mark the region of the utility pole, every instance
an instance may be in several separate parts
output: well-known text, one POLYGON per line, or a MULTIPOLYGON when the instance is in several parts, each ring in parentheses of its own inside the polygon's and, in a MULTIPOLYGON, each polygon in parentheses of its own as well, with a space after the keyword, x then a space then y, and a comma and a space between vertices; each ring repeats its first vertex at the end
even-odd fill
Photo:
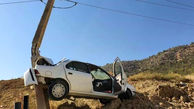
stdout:
MULTIPOLYGON (((32 67, 34 68, 38 59, 40 58, 39 48, 40 48, 42 41, 46 28, 46 27, 48 23, 48 19, 49 21, 50 16, 55 0, 48 0, 47 4, 46 5, 45 9, 40 21, 37 29, 33 40, 32 42, 31 55, 31 59, 32 67)), ((35 87, 36 100, 37 104, 37 109, 50 109, 48 97, 47 92, 47 90, 42 87, 44 86, 37 85, 33 86, 35 87)))

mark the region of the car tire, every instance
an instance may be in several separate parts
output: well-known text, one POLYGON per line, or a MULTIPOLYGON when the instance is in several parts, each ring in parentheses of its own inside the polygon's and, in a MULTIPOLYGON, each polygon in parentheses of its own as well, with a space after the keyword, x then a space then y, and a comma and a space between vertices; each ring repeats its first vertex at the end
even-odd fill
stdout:
POLYGON ((121 100, 126 99, 130 99, 132 97, 132 93, 130 89, 127 89, 126 92, 123 93, 119 95, 119 97, 121 100))
POLYGON ((58 101, 64 99, 67 95, 69 92, 69 90, 67 82, 66 82, 62 80, 58 79, 59 80, 56 80, 52 82, 51 83, 48 88, 49 97, 50 99, 58 101))
POLYGON ((132 93, 130 89, 127 89, 125 93, 126 97, 126 99, 130 99, 132 97, 132 93))
POLYGON ((107 99, 99 99, 100 103, 105 105, 111 102, 111 100, 107 99))

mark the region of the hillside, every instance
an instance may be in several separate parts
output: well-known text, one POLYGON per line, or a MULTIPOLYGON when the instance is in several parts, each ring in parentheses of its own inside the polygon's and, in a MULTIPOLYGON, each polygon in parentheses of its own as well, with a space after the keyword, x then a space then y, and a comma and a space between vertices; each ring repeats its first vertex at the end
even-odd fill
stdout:
MULTIPOLYGON (((186 45, 174 47, 167 50, 162 51, 155 55, 154 55, 142 60, 128 61, 122 61, 123 66, 126 73, 127 72, 128 74, 132 73, 147 72, 166 73, 174 73, 185 74, 189 74, 194 72, 194 43, 189 44, 191 45, 186 45)), ((104 69, 110 72, 112 72, 112 64, 108 64, 102 67, 104 68, 104 69)))
MULTIPOLYGON (((194 108, 194 83, 192 82, 182 83, 184 84, 177 82, 179 81, 173 81, 153 80, 155 79, 149 80, 138 80, 132 81, 129 77, 129 83, 136 87, 137 92, 135 96, 129 100, 120 101, 119 99, 113 100, 110 104, 104 105, 100 104, 99 100, 81 98, 73 100, 65 99, 61 101, 50 101, 50 105, 51 109, 161 109, 170 108, 168 109, 179 108, 190 109, 194 108)), ((23 80, 24 79, 14 79, 12 80, 0 81, 0 109, 13 109, 14 107, 14 103, 20 101, 21 101, 23 95, 29 95, 29 109, 36 109, 35 94, 33 88, 28 87, 24 87, 23 80)))
MULTIPOLYGON (((150 57, 142 60, 130 61, 122 61, 123 66, 125 71, 129 74, 134 74, 133 76, 129 76, 128 81, 131 84, 135 87, 137 91, 136 96, 129 100, 120 101, 119 99, 113 100, 110 104, 106 105, 102 105, 98 100, 92 99, 87 99, 81 98, 73 100, 65 99, 61 101, 50 101, 50 105, 51 109, 151 109, 164 109, 168 108, 171 109, 175 108, 194 109, 194 75, 185 75, 187 74, 194 73, 194 42, 192 44, 175 47, 164 51, 150 57)), ((21 101, 24 95, 29 95, 30 97, 29 103, 30 109, 35 109, 36 105, 35 98, 35 93, 32 87, 24 87, 23 79, 14 79, 10 80, 4 80, 0 81, 0 109, 13 109, 15 101, 21 101)), ((112 73, 112 64, 108 64, 102 67, 112 73)))

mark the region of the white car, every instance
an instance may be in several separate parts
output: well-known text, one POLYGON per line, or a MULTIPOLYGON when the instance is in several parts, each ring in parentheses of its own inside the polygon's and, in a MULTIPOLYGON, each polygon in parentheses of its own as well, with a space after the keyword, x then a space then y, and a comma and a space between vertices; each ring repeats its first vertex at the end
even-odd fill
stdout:
POLYGON ((105 104, 109 102, 113 99, 118 98, 124 99, 128 99, 134 95, 135 95, 135 88, 129 84, 128 85, 126 73, 125 75, 121 62, 119 58, 116 58, 116 59, 113 65, 113 76, 108 73, 100 67, 97 66, 92 64, 80 62, 78 61, 69 60, 65 59, 56 64, 53 64, 52 60, 49 59, 44 57, 41 57, 37 62, 35 69, 30 69, 24 73, 24 82, 25 86, 31 85, 34 84, 38 85, 39 84, 44 84, 48 85, 48 93, 50 98, 54 100, 61 100, 68 97, 72 96, 75 97, 79 97, 92 98, 99 99, 101 103, 105 104))

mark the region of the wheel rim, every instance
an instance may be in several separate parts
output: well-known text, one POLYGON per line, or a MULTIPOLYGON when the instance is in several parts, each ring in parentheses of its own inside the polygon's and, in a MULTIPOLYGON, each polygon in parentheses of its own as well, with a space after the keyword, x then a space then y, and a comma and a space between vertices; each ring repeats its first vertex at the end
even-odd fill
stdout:
POLYGON ((59 84, 55 84, 52 89, 52 93, 54 97, 59 98, 63 96, 64 96, 65 92, 65 86, 63 84, 57 83, 59 84))

